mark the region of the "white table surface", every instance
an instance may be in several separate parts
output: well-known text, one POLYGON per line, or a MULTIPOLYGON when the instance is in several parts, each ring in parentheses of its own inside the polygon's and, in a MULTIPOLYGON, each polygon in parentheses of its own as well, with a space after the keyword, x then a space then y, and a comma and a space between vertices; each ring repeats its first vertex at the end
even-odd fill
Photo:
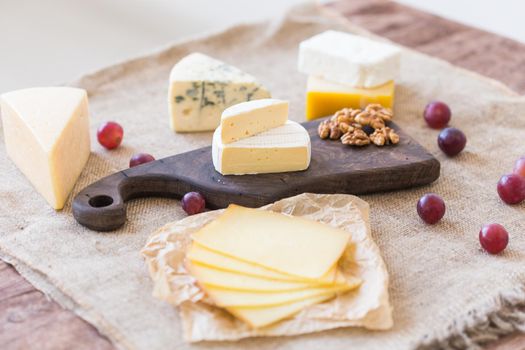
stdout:
MULTIPOLYGON (((152 50, 182 38, 219 30, 237 23, 259 21, 279 15, 289 7, 305 0, 268 0, 262 1, 244 0, 0 0, 0 93, 19 88, 57 84, 69 81, 84 73, 152 50)), ((522 18, 525 8, 525 1, 519 0, 398 0, 404 3, 462 22, 501 34, 525 42, 525 22, 522 18)))

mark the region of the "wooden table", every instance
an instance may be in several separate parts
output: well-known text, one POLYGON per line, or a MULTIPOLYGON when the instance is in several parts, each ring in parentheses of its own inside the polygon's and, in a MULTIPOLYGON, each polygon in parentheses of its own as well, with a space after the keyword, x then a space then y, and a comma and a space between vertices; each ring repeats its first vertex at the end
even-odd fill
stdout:
MULTIPOLYGON (((515 73, 520 72, 525 65, 525 45, 499 36, 475 29, 392 2, 379 0, 343 0, 324 6, 327 11, 343 15, 354 23, 401 44, 431 55, 445 59, 452 63, 502 81, 519 93, 525 93, 525 75, 515 73)), ((102 349, 115 349, 108 340, 98 333, 96 329, 69 311, 63 309, 57 304, 35 289, 9 265, 0 261, 0 349, 102 349)), ((505 338, 490 346, 491 350, 525 349, 525 335, 516 334, 505 338)))

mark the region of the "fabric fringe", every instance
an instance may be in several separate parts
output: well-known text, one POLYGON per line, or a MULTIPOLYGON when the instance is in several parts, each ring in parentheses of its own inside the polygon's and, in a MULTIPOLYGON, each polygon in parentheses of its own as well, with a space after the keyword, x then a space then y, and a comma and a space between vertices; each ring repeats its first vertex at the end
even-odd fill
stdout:
POLYGON ((473 350, 482 349, 490 343, 510 334, 517 332, 521 332, 525 333, 525 284, 520 287, 502 294, 486 303, 484 307, 480 307, 468 312, 463 322, 455 322, 440 334, 429 335, 425 338, 433 339, 427 342, 425 340, 415 348, 422 350, 445 349, 449 350, 471 349, 473 350))

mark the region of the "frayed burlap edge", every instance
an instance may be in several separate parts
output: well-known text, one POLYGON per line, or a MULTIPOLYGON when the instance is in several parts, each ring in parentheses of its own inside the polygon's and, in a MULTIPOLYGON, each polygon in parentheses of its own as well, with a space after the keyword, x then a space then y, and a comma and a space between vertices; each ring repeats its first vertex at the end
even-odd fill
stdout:
POLYGON ((491 343, 503 337, 516 332, 520 332, 525 333, 525 282, 524 284, 489 300, 480 306, 471 310, 463 317, 461 321, 455 321, 445 329, 438 333, 428 335, 413 347, 421 350, 440 349, 481 349, 491 343))

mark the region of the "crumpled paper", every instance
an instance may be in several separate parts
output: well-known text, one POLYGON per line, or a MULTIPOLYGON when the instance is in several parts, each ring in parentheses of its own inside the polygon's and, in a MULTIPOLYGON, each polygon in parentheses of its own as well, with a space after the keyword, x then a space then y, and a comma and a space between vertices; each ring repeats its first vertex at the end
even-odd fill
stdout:
POLYGON ((374 330, 382 330, 391 328, 393 324, 391 307, 388 294, 388 274, 379 250, 370 235, 369 212, 368 204, 357 197, 349 195, 339 195, 303 194, 282 200, 260 208, 295 216, 300 216, 325 223, 349 232, 351 236, 350 241, 339 263, 344 274, 358 277, 364 282, 357 290, 342 294, 329 301, 308 307, 291 318, 261 329, 253 329, 217 306, 203 293, 185 267, 186 252, 190 245, 192 233, 219 216, 222 210, 212 211, 188 217, 182 220, 165 225, 152 234, 142 252, 154 283, 153 295, 179 308, 183 326, 184 339, 189 342, 227 340, 234 340, 255 336, 280 336, 301 334, 348 326, 359 326, 374 330))

